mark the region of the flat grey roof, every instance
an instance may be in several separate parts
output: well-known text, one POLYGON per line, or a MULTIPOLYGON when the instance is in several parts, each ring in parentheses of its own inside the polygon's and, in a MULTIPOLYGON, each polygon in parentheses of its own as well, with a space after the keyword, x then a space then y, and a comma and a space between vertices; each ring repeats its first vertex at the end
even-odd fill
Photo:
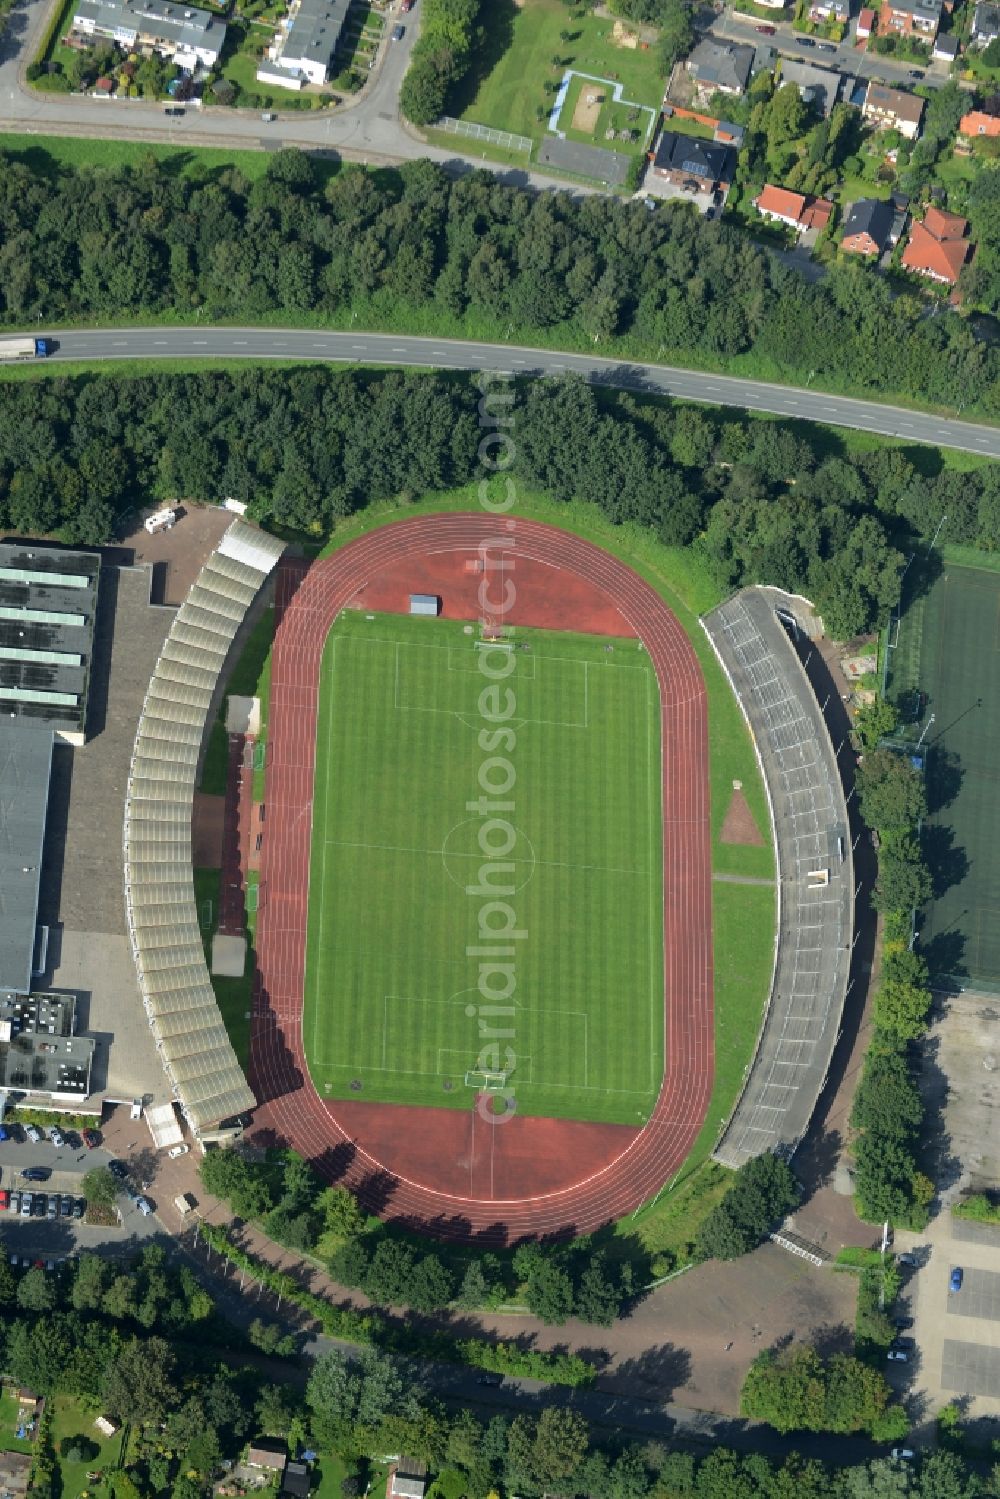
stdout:
POLYGON ((93 554, 53 548, 30 542, 0 543, 0 720, 19 721, 26 727, 45 727, 74 736, 84 735, 101 559, 93 554))
POLYGON ((9 720, 0 720, 0 929, 0 990, 23 994, 30 991, 32 961, 35 939, 40 875, 52 753, 53 736, 51 730, 25 728, 9 720))
POLYGON ((288 52, 291 56, 328 64, 338 44, 351 0, 303 0, 289 28, 283 52, 288 52))

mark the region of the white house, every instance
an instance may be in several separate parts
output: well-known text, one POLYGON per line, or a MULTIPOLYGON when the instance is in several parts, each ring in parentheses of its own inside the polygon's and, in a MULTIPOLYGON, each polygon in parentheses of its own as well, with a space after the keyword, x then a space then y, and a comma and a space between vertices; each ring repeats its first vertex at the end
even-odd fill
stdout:
POLYGON ((262 65, 257 74, 258 80, 297 89, 308 83, 322 85, 327 82, 331 65, 349 8, 349 0, 293 0, 289 16, 283 23, 274 43, 268 49, 268 63, 262 65))

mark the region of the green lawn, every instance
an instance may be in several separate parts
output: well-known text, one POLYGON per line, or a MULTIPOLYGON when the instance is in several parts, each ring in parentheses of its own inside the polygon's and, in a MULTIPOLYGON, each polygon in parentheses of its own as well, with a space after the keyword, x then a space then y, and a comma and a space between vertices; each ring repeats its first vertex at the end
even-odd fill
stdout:
MULTIPOLYGON (((625 99, 659 109, 666 83, 657 63, 657 46, 636 50, 616 44, 612 35, 615 22, 611 17, 568 10, 562 0, 525 0, 520 8, 511 0, 491 0, 480 14, 486 37, 459 95, 450 101, 449 110, 466 119, 539 139, 547 126, 535 118, 538 106, 549 112, 554 98, 543 89, 547 80, 559 81, 567 68, 622 84, 625 99), (568 41, 560 40, 563 30, 571 33, 568 41)), ((569 115, 560 126, 569 127, 569 115)))
POLYGON ((88 1484, 87 1473, 106 1469, 118 1463, 123 1438, 121 1432, 110 1438, 103 1438, 93 1423, 98 1412, 85 1406, 83 1402, 64 1396, 57 1396, 54 1403, 51 1436, 57 1455, 61 1442, 65 1437, 83 1434, 100 1444, 100 1452, 93 1460, 73 1464, 60 1456, 58 1462, 62 1482, 61 1499, 75 1499, 85 1491, 95 1493, 95 1484, 88 1484))
MULTIPOLYGON (((528 1114, 633 1123, 649 1115, 662 1080, 662 844, 659 832, 659 702, 653 665, 636 643, 537 631, 519 631, 510 682, 515 695, 516 747, 482 744, 480 695, 488 683, 474 639, 461 622, 349 614, 334 624, 324 653, 320 697, 303 1035, 311 1072, 321 1096, 350 1097, 352 1079, 361 1080, 364 1099, 470 1107, 465 1080, 495 1026, 518 1056, 513 1079, 520 1108, 528 1114), (477 982, 483 965, 475 951, 483 920, 500 920, 501 910, 468 889, 479 880, 506 880, 482 850, 483 818, 466 805, 480 794, 480 767, 501 749, 516 768, 512 897, 518 929, 512 1017, 484 1021, 477 982)), ((498 970, 490 982, 500 990, 510 981, 498 970)))
POLYGON ((0 133, 0 149, 30 165, 33 171, 53 174, 65 168, 76 170, 82 167, 118 168, 124 166, 138 166, 151 157, 170 164, 178 175, 191 176, 203 175, 235 167, 250 181, 263 176, 269 164, 268 152, 222 148, 181 147, 106 139, 90 139, 52 136, 42 141, 25 135, 0 133))
POLYGON ((0 1396, 0 1451, 13 1451, 21 1453, 34 1453, 35 1442, 21 1439, 16 1436, 17 1425, 18 1403, 9 1386, 3 1386, 0 1396))

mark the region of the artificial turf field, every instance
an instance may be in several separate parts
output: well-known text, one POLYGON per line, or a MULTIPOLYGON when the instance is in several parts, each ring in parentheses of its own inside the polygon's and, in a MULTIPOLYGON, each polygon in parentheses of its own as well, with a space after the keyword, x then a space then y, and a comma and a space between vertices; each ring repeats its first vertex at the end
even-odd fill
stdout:
MULTIPOLYGON (((475 1096, 466 1082, 482 1046, 476 946, 485 897, 469 893, 485 860, 477 842, 483 817, 466 806, 481 796, 480 693, 491 684, 481 671, 475 639, 459 621, 346 613, 335 623, 325 647, 320 687, 303 1032, 309 1069, 320 1096, 469 1108, 475 1096)), ((486 1023, 512 1029, 516 1065, 510 1076, 521 1113, 637 1125, 652 1111, 663 1073, 663 1012, 659 693, 652 665, 636 641, 518 630, 509 685, 516 696, 513 801, 516 918, 514 1016, 486 1023)))
POLYGON ((927 727, 929 816, 923 838, 925 852, 935 877, 937 894, 922 916, 919 944, 935 975, 1000 991, 1000 725, 1000 573, 945 561, 938 577, 906 610, 890 658, 889 695, 904 715, 903 732, 911 740, 927 727))

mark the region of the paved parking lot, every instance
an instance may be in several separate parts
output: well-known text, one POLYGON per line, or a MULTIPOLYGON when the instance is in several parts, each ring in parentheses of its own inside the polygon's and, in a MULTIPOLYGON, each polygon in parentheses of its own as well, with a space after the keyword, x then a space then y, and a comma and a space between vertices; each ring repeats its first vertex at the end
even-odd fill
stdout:
POLYGON ((944 1391, 972 1396, 996 1396, 1000 1391, 1000 1348, 985 1345, 946 1339, 943 1348, 941 1383, 944 1391))
MULTIPOLYGON (((51 1258, 58 1258, 86 1250, 122 1252, 159 1232, 161 1227, 154 1215, 144 1217, 123 1193, 118 1201, 123 1221, 116 1227, 92 1227, 77 1219, 26 1217, 0 1210, 0 1247, 3 1253, 51 1258)), ((29 1190, 35 1193, 81 1196, 81 1179, 87 1171, 106 1164, 111 1157, 108 1151, 55 1147, 48 1141, 37 1143, 0 1142, 0 1186, 8 1190, 29 1190), (44 1182, 24 1181, 22 1172, 29 1167, 44 1167, 52 1173, 44 1182)))
POLYGON ((949 1294, 947 1310, 952 1315, 1000 1322, 1000 1272, 972 1268, 965 1271, 961 1291, 949 1294))

